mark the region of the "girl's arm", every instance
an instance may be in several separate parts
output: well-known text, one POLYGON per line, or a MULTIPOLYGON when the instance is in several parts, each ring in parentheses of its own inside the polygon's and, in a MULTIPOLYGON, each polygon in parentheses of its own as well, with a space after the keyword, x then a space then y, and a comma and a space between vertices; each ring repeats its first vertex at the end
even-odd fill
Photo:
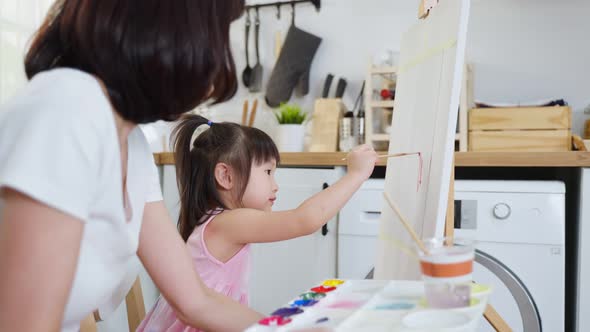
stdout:
POLYGON ((238 244, 280 241, 310 234, 314 232, 336 215, 372 172, 377 160, 377 155, 375 151, 366 145, 358 147, 348 155, 348 173, 334 184, 303 202, 300 206, 292 210, 273 212, 268 212, 252 209, 238 209, 227 211, 216 217, 216 221, 208 226, 209 234, 216 234, 238 244))
POLYGON ((14 190, 5 188, 0 193, 5 203, 0 216, 0 278, 0 331, 59 331, 75 273, 84 225, 80 220, 56 210, 14 190))
POLYGON ((138 255, 149 274, 168 302, 177 314, 178 318, 188 325, 205 330, 218 331, 241 331, 258 321, 262 315, 206 287, 196 272, 185 244, 171 221, 163 201, 146 203, 140 237, 138 255))

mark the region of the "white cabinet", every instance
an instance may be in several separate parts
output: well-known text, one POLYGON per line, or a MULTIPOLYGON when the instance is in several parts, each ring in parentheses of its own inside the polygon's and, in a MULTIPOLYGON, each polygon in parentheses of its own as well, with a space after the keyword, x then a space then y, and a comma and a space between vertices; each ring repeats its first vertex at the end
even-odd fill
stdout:
MULTIPOLYGON (((251 307, 260 312, 266 314, 286 303, 303 290, 323 279, 334 278, 336 274, 337 226, 337 218, 335 217, 327 223, 327 233, 321 229, 310 235, 290 240, 272 243, 256 244, 252 246, 252 258, 250 286, 250 301, 251 307)), ((308 198, 322 190, 324 186, 332 184, 339 177, 336 169, 316 169, 282 168, 277 170, 276 179, 279 186, 279 190, 274 210, 292 209, 296 207, 308 198)))
MULTIPOLYGON (((290 240, 272 243, 252 244, 251 259, 252 259, 249 284, 250 306, 256 310, 266 314, 287 302, 307 287, 327 278, 332 278, 336 276, 337 222, 336 217, 327 223, 327 233, 324 235, 321 229, 310 235, 290 240)), ((273 210, 293 209, 308 198, 322 190, 325 185, 330 185, 338 179, 342 170, 332 168, 324 169, 284 168, 279 168, 276 173, 276 179, 280 189, 273 210)), ((167 165, 163 167, 162 179, 164 200, 172 219, 176 223, 178 219, 179 209, 179 198, 175 175, 175 166, 167 165)))
POLYGON ((337 277, 343 279, 363 279, 371 272, 375 265, 382 205, 383 205, 383 192, 385 184, 385 179, 368 179, 361 187, 351 198, 347 204, 342 208, 339 214, 338 245, 338 270, 337 277))

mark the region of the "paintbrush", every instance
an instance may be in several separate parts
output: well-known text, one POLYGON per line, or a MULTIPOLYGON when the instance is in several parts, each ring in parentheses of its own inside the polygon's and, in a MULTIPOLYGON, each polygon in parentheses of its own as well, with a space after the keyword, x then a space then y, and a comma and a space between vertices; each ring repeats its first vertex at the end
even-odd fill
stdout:
MULTIPOLYGON (((389 158, 402 156, 411 155, 420 154, 417 152, 414 152, 410 153, 398 153, 394 154, 378 155, 378 158, 389 158)), ((346 156, 345 158, 340 159, 343 161, 347 160, 346 156)))
POLYGON ((393 201, 386 192, 382 192, 388 204, 394 211, 398 216, 402 224, 419 247, 426 255, 430 254, 428 250, 415 232, 413 228, 401 213, 398 208, 393 201))

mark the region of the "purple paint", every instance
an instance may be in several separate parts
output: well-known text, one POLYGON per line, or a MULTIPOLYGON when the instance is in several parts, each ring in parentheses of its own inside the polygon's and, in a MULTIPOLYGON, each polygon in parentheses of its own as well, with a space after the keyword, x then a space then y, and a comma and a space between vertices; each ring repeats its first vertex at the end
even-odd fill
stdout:
POLYGON ((299 314, 303 312, 303 310, 299 308, 280 308, 272 313, 271 315, 274 316, 288 317, 299 314))

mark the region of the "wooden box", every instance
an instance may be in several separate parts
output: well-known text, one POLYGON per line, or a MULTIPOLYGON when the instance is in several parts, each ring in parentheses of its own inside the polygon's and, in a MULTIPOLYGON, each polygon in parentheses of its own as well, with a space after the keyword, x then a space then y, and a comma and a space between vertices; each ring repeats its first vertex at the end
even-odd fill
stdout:
POLYGON ((506 108, 479 108, 471 109, 469 113, 469 151, 486 151, 490 152, 497 151, 571 151, 571 108, 567 106, 557 106, 555 107, 528 107, 506 108))

